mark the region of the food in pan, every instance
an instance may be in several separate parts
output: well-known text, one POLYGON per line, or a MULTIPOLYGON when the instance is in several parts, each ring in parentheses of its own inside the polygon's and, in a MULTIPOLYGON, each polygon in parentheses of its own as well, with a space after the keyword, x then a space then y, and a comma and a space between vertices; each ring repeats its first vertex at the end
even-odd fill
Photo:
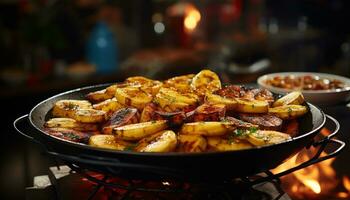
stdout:
POLYGON ((304 103, 303 95, 299 92, 292 92, 280 98, 275 100, 271 92, 265 89, 249 89, 242 86, 232 85, 222 86, 221 81, 215 73, 209 70, 203 70, 195 75, 191 74, 171 78, 162 82, 138 76, 128 78, 125 82, 114 84, 102 90, 93 92, 86 95, 86 100, 77 100, 67 99, 58 101, 54 104, 51 115, 54 117, 45 122, 45 129, 48 134, 65 140, 87 144, 96 147, 115 150, 121 150, 141 152, 201 152, 237 150, 279 143, 290 139, 298 133, 298 118, 305 114, 308 110, 304 103))
POLYGON ((285 76, 274 76, 264 81, 268 85, 280 88, 288 89, 305 90, 327 90, 342 89, 346 87, 345 83, 341 81, 336 79, 322 78, 318 76, 314 75, 302 75, 298 76, 294 75, 289 75, 285 76))

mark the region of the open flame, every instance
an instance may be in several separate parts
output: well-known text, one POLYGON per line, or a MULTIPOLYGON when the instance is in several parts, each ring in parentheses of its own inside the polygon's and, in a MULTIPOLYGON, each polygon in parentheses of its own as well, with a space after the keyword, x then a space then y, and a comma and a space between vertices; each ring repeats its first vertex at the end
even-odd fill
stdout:
MULTIPOLYGON (((299 170, 293 173, 286 176, 282 177, 282 185, 289 195, 295 199, 350 199, 350 181, 349 177, 344 176, 340 182, 337 177, 336 173, 332 165, 335 159, 334 158, 324 161, 299 170)), ((303 150, 299 153, 284 163, 273 170, 272 169, 273 173, 281 172, 293 167, 308 160, 317 152, 317 148, 312 147, 307 150, 303 150)), ((324 128, 321 132, 324 136, 329 134, 329 130, 324 128)), ((321 155, 322 156, 328 155, 323 152, 321 155)))

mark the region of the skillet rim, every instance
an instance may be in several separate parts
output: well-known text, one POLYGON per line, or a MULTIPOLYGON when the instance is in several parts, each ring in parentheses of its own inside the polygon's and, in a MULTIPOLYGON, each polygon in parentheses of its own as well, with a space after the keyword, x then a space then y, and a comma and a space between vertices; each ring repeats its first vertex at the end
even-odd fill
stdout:
MULTIPOLYGON (((105 153, 118 155, 119 154, 135 156, 144 156, 167 157, 181 156, 190 157, 195 157, 215 155, 235 154, 237 153, 253 151, 257 151, 261 149, 276 148, 290 142, 296 142, 315 133, 320 130, 324 126, 326 122, 326 118, 324 112, 318 107, 308 102, 306 102, 309 107, 313 107, 318 110, 321 114, 322 119, 322 123, 317 127, 306 133, 302 134, 280 143, 261 146, 257 146, 245 149, 227 151, 207 152, 176 152, 162 153, 142 152, 126 151, 114 150, 99 148, 84 144, 70 141, 59 138, 48 134, 37 126, 34 122, 32 118, 34 112, 42 105, 53 99, 57 98, 61 96, 86 90, 94 88, 102 87, 106 87, 115 83, 105 83, 101 84, 86 86, 70 90, 57 94, 46 99, 40 102, 31 109, 28 116, 31 126, 35 128, 40 134, 46 138, 59 143, 70 146, 74 148, 81 148, 85 150, 97 151, 100 153, 105 153)), ((47 113, 42 117, 44 118, 47 113)))

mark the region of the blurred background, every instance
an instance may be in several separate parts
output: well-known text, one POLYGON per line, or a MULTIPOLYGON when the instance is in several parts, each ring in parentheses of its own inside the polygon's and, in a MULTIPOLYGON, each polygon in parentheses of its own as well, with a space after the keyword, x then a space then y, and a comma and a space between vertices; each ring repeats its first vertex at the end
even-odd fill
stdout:
POLYGON ((350 27, 348 23, 350 17, 349 6, 350 2, 345 0, 307 0, 303 1, 271 0, 210 0, 192 1, 170 0, 109 0, 0 0, 0 94, 3 111, 1 116, 3 129, 2 138, 0 142, 0 178, 0 194, 8 199, 24 197, 24 188, 32 183, 33 176, 44 173, 51 161, 41 154, 35 145, 30 144, 14 134, 12 123, 15 118, 22 114, 28 113, 32 107, 42 100, 60 92, 84 86, 102 83, 122 81, 125 77, 133 75, 142 75, 150 78, 163 79, 180 74, 197 72, 203 68, 209 68, 217 72, 224 82, 241 83, 254 83, 257 77, 267 72, 288 71, 317 71, 350 76, 350 27))

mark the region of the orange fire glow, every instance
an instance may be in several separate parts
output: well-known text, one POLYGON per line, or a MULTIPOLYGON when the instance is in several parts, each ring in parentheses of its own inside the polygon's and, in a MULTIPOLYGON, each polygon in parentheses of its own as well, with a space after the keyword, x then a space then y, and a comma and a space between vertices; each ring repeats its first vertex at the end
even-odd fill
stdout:
MULTIPOLYGON (((337 179, 336 173, 332 165, 335 159, 332 158, 300 170, 286 176, 282 177, 283 186, 293 199, 317 199, 321 196, 326 198, 333 195, 333 198, 337 198, 346 199, 350 198, 350 178, 344 176, 342 182, 337 179), (342 185, 343 191, 337 193, 339 185, 342 185)), ((317 148, 312 147, 308 150, 304 150, 273 170, 271 170, 275 173, 282 172, 310 159, 317 151, 317 148)), ((321 133, 327 136, 328 130, 324 129, 321 133)), ((322 156, 328 155, 323 152, 321 155, 322 156)))
POLYGON ((186 31, 191 32, 196 28, 201 18, 200 12, 194 6, 190 6, 186 9, 185 14, 184 23, 185 29, 186 31))

